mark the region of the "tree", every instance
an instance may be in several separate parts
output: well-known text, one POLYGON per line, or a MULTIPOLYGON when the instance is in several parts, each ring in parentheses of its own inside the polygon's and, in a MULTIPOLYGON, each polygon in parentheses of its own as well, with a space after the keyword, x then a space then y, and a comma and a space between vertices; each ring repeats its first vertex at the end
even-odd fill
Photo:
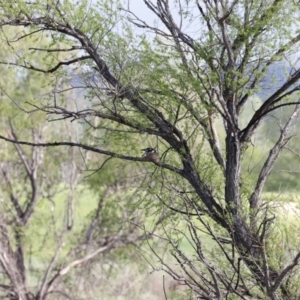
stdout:
POLYGON ((158 21, 157 25, 152 25, 125 3, 102 1, 93 2, 83 1, 75 6, 72 1, 41 1, 37 2, 15 1, 1 1, 2 36, 10 54, 2 63, 23 68, 31 72, 41 72, 59 78, 61 85, 52 92, 62 95, 68 89, 85 88, 87 96, 77 99, 77 109, 69 110, 62 96, 59 102, 54 96, 34 107, 57 119, 68 119, 85 123, 85 129, 80 142, 40 142, 15 140, 2 135, 1 139, 14 143, 42 147, 72 146, 113 158, 130 161, 133 167, 144 163, 149 173, 139 190, 146 191, 143 206, 148 207, 172 210, 188 226, 189 234, 177 228, 165 233, 174 255, 184 271, 184 276, 180 276, 161 259, 166 269, 174 278, 187 284, 201 299, 247 298, 296 299, 298 295, 296 288, 299 257, 298 244, 290 245, 292 257, 288 258, 285 252, 274 251, 272 245, 278 236, 274 229, 279 220, 262 198, 262 192, 276 161, 293 135, 292 130, 300 110, 300 103, 289 98, 298 94, 300 73, 297 62, 297 49, 300 38, 298 31, 299 15, 296 2, 282 0, 206 1, 192 1, 144 0, 143 4, 158 21), (255 182, 248 182, 242 163, 256 132, 270 113, 288 106, 293 106, 294 110, 281 127, 278 139, 273 143, 255 182), (240 123, 241 112, 252 96, 263 90, 270 91, 255 111, 250 113, 246 126, 240 123), (159 147, 160 161, 154 162, 138 156, 139 145, 159 147), (191 259, 181 250, 176 240, 179 236, 189 239, 197 258, 191 259), (279 64, 288 74, 279 82, 269 74, 267 70, 279 64), (204 248, 201 230, 210 237, 216 253, 204 248), (27 38, 28 47, 19 54, 13 46, 22 38, 27 38), (7 27, 19 27, 18 37, 8 36, 3 33, 7 27), (49 46, 39 47, 39 37, 47 35, 49 46), (35 64, 35 56, 46 53, 43 63, 35 64), (95 138, 96 144, 85 144, 87 134, 95 138), (153 196, 158 200, 154 206, 153 196))
MULTIPOLYGON (((27 73, 1 65, 0 72, 7 75, 2 77, 0 87, 2 94, 0 122, 0 132, 16 142, 1 146, 0 181, 0 204, 1 208, 0 219, 0 299, 64 299, 87 294, 86 290, 82 291, 78 282, 83 282, 86 287, 92 277, 87 266, 92 265, 98 268, 100 259, 94 260, 102 254, 106 254, 105 263, 110 262, 109 252, 122 248, 126 245, 132 245, 146 238, 150 234, 139 231, 137 227, 127 222, 127 216, 131 213, 130 208, 131 198, 118 200, 120 193, 134 187, 134 180, 122 178, 123 172, 114 170, 114 176, 103 166, 100 178, 92 177, 101 181, 101 188, 89 193, 83 192, 97 183, 93 182, 82 182, 81 170, 83 162, 95 161, 95 157, 87 153, 77 153, 74 148, 52 148, 28 147, 17 143, 20 137, 38 142, 46 136, 49 141, 61 138, 71 141, 75 140, 76 132, 82 129, 80 124, 73 126, 67 121, 56 123, 51 127, 44 119, 44 113, 25 114, 21 107, 23 103, 30 102, 30 109, 39 103, 38 96, 50 93, 45 86, 45 77, 37 73, 27 73), (67 290, 68 283, 73 286, 72 291, 67 290), (19 87, 15 89, 10 80, 19 87), (75 270, 80 266, 80 272, 75 270)), ((134 220, 144 219, 144 213, 134 213, 134 220)), ((98 294, 90 288, 88 295, 92 298, 98 294)), ((132 255, 133 250, 128 249, 120 254, 132 255)), ((70 91, 65 99, 73 99, 70 91)))

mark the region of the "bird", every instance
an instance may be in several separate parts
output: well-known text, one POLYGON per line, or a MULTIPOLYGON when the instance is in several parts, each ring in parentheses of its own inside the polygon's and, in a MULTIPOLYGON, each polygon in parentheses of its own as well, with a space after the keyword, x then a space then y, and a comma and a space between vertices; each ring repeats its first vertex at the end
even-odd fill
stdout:
POLYGON ((143 160, 151 161, 157 164, 160 162, 159 155, 159 154, 154 148, 148 147, 149 148, 142 149, 140 150, 144 151, 143 155, 141 156, 145 159, 143 160))
POLYGON ((142 156, 146 156, 148 154, 152 153, 156 153, 156 150, 154 148, 148 147, 150 148, 140 149, 145 152, 144 153, 142 156))

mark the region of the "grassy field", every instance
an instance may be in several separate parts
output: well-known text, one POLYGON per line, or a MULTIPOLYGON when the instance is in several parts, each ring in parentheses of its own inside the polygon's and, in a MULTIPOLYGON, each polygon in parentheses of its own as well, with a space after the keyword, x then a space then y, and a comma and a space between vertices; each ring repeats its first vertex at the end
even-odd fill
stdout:
MULTIPOLYGON (((138 250, 131 247, 131 251, 124 249, 118 250, 99 256, 90 263, 75 268, 67 275, 61 285, 62 290, 66 290, 77 299, 102 299, 111 300, 116 299, 121 300, 125 299, 154 300, 165 299, 163 281, 165 286, 165 292, 169 294, 168 299, 172 299, 171 293, 177 286, 172 278, 162 272, 155 272, 147 262, 140 254, 144 249, 148 259, 155 264, 154 258, 146 248, 145 241, 138 250)), ((68 254, 72 248, 81 241, 83 231, 89 222, 92 213, 97 208, 98 200, 97 196, 83 187, 79 188, 74 199, 74 224, 71 230, 67 230, 66 221, 66 210, 69 193, 68 189, 62 187, 60 192, 50 201, 46 199, 40 199, 30 222, 23 234, 27 261, 27 278, 29 285, 33 288, 38 285, 50 262, 57 250, 62 238, 64 242, 57 258, 57 265, 66 263, 68 259, 68 254)), ((58 295, 53 295, 49 299, 60 299, 58 295)), ((183 248, 189 248, 183 240, 183 248)), ((151 224, 151 219, 146 223, 151 224)))
MULTIPOLYGON (((78 299, 114 299, 121 300, 125 299, 154 300, 165 299, 164 290, 169 295, 168 299, 179 299, 171 294, 177 290, 182 294, 184 289, 180 286, 169 276, 161 270, 162 264, 147 247, 147 243, 143 242, 140 248, 123 249, 100 255, 90 263, 76 268, 66 276, 62 284, 62 289, 67 290, 78 299), (147 257, 148 263, 143 257, 147 257), (151 265, 157 270, 155 272, 151 265)), ((58 255, 57 263, 65 263, 68 259, 68 253, 73 246, 79 243, 84 229, 90 218, 91 213, 96 209, 98 200, 96 195, 80 186, 74 199, 74 225, 71 231, 66 228, 66 207, 69 194, 68 189, 61 188, 61 192, 56 195, 52 201, 45 199, 40 199, 33 217, 28 227, 24 232, 28 269, 28 281, 32 287, 37 285, 57 249, 60 242, 63 237, 64 244, 58 255)), ((284 224, 284 227, 276 227, 272 234, 282 236, 284 231, 286 236, 291 229, 300 229, 299 212, 300 197, 296 193, 277 195, 268 193, 263 195, 264 203, 269 203, 270 211, 279 219, 279 223, 284 224)), ((173 224, 173 229, 179 230, 188 235, 179 241, 179 247, 188 257, 193 257, 195 252, 190 242, 186 222, 178 221, 173 224)), ((162 258, 176 270, 181 268, 169 253, 170 247, 162 244, 157 240, 150 241, 162 258)), ((204 248, 213 255, 216 243, 209 237, 199 230, 199 236, 204 248)), ((150 216, 146 223, 150 226, 155 220, 150 216)), ((277 247, 286 247, 278 241, 277 247)), ((195 219, 195 224, 200 227, 200 222, 195 219)), ((59 299, 57 295, 50 299, 59 299)), ((163 234, 162 230, 157 234, 163 234)))

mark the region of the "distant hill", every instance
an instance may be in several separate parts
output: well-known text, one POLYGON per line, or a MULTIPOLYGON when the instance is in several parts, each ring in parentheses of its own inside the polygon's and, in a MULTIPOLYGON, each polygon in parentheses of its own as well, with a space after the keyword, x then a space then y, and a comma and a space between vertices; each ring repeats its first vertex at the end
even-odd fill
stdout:
MULTIPOLYGON (((292 66, 286 62, 278 62, 271 65, 266 74, 260 81, 259 85, 260 89, 259 90, 256 94, 262 101, 264 101, 269 97, 284 84, 293 72, 292 66)), ((296 86, 299 82, 295 84, 290 88, 290 89, 296 86)))

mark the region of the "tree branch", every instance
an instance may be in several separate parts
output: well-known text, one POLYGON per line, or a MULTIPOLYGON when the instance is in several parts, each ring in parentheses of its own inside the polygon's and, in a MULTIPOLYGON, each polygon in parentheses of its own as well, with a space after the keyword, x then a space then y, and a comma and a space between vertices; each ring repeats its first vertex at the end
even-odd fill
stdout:
MULTIPOLYGON (((0 134, 0 139, 4 140, 11 143, 16 144, 31 146, 38 147, 51 147, 66 146, 82 148, 82 149, 93 152, 110 156, 115 158, 132 161, 145 162, 149 162, 143 157, 135 157, 124 155, 118 154, 114 152, 104 150, 96 148, 96 147, 85 145, 80 143, 66 142, 55 142, 41 143, 37 143, 22 141, 17 141, 13 139, 10 139, 1 135, 0 134)), ((182 170, 168 164, 166 164, 162 162, 155 163, 155 164, 161 167, 177 173, 181 175, 183 171, 182 170)))
POLYGON ((297 104, 297 106, 282 130, 280 136, 278 140, 271 150, 270 149, 269 155, 262 168, 259 175, 254 191, 250 197, 249 202, 251 208, 255 210, 255 214, 258 207, 258 202, 264 186, 267 179, 278 157, 280 152, 289 140, 288 134, 293 121, 299 115, 300 109, 300 104, 297 104))
POLYGON ((293 260, 293 262, 287 266, 287 267, 283 269, 275 281, 275 282, 271 288, 271 291, 274 293, 280 286, 287 275, 299 264, 300 256, 300 252, 298 252, 298 253, 293 260))
POLYGON ((287 90, 295 83, 300 79, 300 69, 298 69, 291 77, 288 81, 287 81, 272 95, 267 99, 255 113, 249 122, 245 129, 243 129, 240 133, 240 138, 241 142, 247 142, 251 136, 253 132, 256 125, 257 124, 261 121, 262 117, 265 116, 266 111, 267 111, 273 107, 271 106, 278 101, 278 97, 282 94, 287 90))
POLYGON ((91 58, 90 56, 83 56, 67 61, 63 62, 59 62, 56 66, 50 69, 46 70, 41 69, 33 66, 29 64, 25 63, 25 65, 21 65, 17 63, 0 62, 0 64, 7 65, 11 65, 21 67, 26 69, 33 70, 38 72, 47 73, 52 73, 54 72, 62 66, 65 65, 71 65, 71 64, 91 58))

